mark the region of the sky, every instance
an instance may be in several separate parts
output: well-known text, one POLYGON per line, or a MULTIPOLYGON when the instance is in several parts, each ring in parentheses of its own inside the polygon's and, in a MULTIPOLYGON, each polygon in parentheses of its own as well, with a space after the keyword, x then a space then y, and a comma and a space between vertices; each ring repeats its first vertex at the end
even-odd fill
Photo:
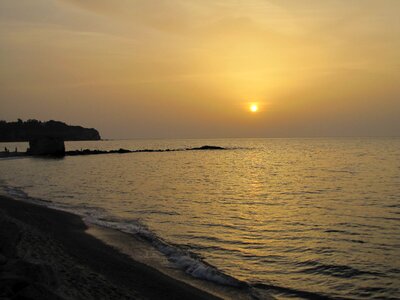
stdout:
POLYGON ((0 118, 9 121, 20 119, 60 120, 70 124, 98 128, 103 138, 209 138, 232 137, 314 137, 337 136, 398 136, 400 131, 400 0, 394 0, 102 0, 0 0, 0 118), (250 111, 251 105, 257 105, 257 112, 250 111))

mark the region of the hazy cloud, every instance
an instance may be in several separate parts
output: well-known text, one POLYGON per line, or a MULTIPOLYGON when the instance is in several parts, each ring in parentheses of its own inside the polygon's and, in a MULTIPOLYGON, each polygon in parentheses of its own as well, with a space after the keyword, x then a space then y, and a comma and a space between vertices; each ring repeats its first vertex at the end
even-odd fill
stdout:
POLYGON ((168 136, 212 135, 217 132, 224 132, 229 136, 239 135, 244 136, 319 134, 342 134, 346 130, 354 134, 368 134, 378 127, 380 134, 400 129, 400 122, 393 118, 394 112, 400 112, 398 79, 400 72, 400 25, 397 13, 400 9, 400 1, 352 0, 348 1, 247 0, 114 0, 2 0, 0 4, 0 118, 57 118, 76 123, 91 121, 91 126, 99 127, 106 137, 168 136), (256 116, 247 114, 245 106, 248 101, 259 101, 266 109, 256 116), (123 133, 119 128, 132 128, 123 133), (363 126, 352 126, 354 122, 363 126))

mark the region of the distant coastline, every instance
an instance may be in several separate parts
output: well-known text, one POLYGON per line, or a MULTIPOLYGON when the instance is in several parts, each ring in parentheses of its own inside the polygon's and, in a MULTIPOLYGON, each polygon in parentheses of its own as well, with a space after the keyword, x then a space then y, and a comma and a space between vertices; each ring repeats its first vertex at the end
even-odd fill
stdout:
POLYGON ((37 120, 31 120, 23 121, 19 119, 15 122, 7 122, 0 119, 0 142, 21 142, 44 137, 49 137, 58 138, 67 141, 99 140, 101 139, 99 132, 93 128, 85 128, 81 126, 77 126, 67 125, 66 123, 52 120, 45 122, 37 120))

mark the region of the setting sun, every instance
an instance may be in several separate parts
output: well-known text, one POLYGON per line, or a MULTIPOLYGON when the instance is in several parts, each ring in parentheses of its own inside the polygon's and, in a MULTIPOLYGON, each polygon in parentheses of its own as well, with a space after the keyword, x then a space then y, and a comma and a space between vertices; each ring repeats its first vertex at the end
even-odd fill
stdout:
POLYGON ((258 110, 258 106, 255 104, 254 104, 250 106, 250 111, 253 112, 257 112, 258 110))

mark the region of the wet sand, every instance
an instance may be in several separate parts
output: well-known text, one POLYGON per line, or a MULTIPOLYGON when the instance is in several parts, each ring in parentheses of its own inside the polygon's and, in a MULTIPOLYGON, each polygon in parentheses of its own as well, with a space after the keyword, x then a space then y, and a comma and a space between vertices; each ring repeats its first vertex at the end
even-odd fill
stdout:
POLYGON ((86 233, 87 227, 80 217, 69 213, 50 209, 45 207, 14 200, 0 195, 0 298, 31 299, 191 299, 218 299, 217 297, 183 282, 170 277, 147 265, 137 262, 127 255, 122 253, 91 235, 86 233))

